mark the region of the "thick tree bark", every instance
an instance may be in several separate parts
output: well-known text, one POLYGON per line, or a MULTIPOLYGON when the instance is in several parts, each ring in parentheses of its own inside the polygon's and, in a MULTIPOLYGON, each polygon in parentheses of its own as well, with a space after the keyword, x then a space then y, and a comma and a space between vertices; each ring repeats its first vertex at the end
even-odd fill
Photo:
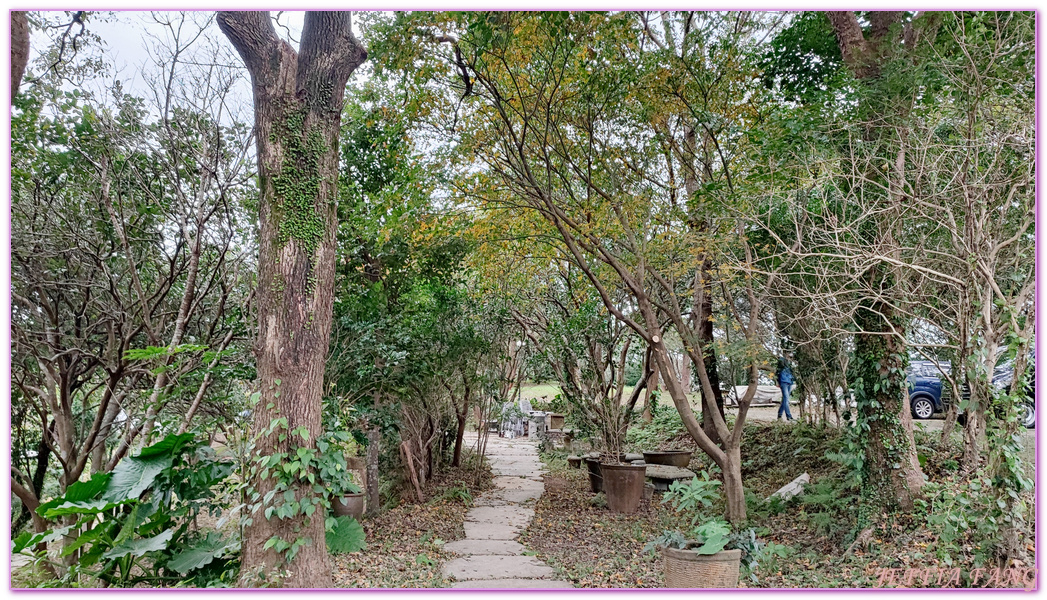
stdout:
POLYGON ((714 397, 714 402, 708 402, 704 390, 701 390, 703 417, 703 428, 710 437, 718 444, 722 443, 717 434, 711 413, 715 410, 719 413, 721 418, 725 419, 723 395, 718 374, 717 357, 713 344, 714 338, 712 316, 712 292, 710 272, 712 265, 710 260, 704 260, 702 266, 702 275, 705 291, 701 305, 700 317, 701 321, 698 329, 699 339, 705 351, 705 369, 708 374, 714 397))
MULTIPOLYGON (((855 318, 860 331, 855 337, 855 356, 862 374, 859 409, 867 425, 865 455, 867 482, 874 494, 874 502, 883 506, 911 510, 922 489, 924 476, 917 459, 904 370, 906 353, 903 318, 890 303, 877 297, 863 301, 855 318)), ((888 35, 891 26, 901 18, 900 12, 884 11, 870 13, 869 18, 873 25, 867 40, 853 11, 831 11, 826 13, 835 31, 844 60, 859 79, 871 82, 880 76, 883 55, 894 50, 888 35)), ((894 269, 885 262, 877 262, 863 275, 868 295, 877 295, 883 290, 894 290, 897 284, 894 269)), ((893 214, 899 213, 900 191, 904 165, 904 151, 899 149, 892 172, 884 183, 889 192, 885 199, 893 214)), ((885 236, 889 247, 896 247, 891 239, 898 220, 883 231, 873 232, 878 236, 885 236)), ((868 125, 865 136, 871 142, 881 135, 874 125, 868 125)))
POLYGON ((11 11, 11 97, 12 103, 17 94, 27 66, 30 49, 30 42, 27 15, 27 11, 11 11))
MULTIPOLYGON (((260 193, 260 246, 258 291, 259 336, 255 348, 261 398, 255 410, 253 429, 258 457, 297 451, 296 447, 313 449, 321 428, 323 374, 331 327, 334 279, 339 129, 344 90, 349 76, 366 59, 366 53, 351 31, 349 12, 306 12, 299 53, 276 35, 268 12, 219 12, 217 22, 245 62, 253 82, 260 193)), ((265 519, 262 508, 244 532, 241 584, 258 585, 277 572, 279 584, 288 587, 329 587, 331 580, 322 510, 308 517, 300 510, 290 517, 265 519), (287 542, 305 541, 293 559, 264 546, 276 536, 287 542)), ((296 502, 318 502, 317 493, 301 478, 289 482, 296 502)), ((275 478, 255 477, 254 485, 263 496, 277 484, 275 478)))
POLYGON ((367 431, 368 444, 367 449, 367 485, 366 489, 367 499, 367 515, 374 517, 380 512, 381 504, 379 482, 379 456, 381 435, 378 426, 371 426, 367 431))

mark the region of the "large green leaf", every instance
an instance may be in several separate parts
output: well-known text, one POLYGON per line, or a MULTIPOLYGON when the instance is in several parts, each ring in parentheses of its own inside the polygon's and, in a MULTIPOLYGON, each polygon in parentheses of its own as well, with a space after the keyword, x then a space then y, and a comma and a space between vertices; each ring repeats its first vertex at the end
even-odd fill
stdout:
POLYGON ((65 502, 49 509, 40 514, 47 519, 70 515, 94 515, 131 502, 131 499, 116 501, 111 501, 99 500, 87 502, 65 502))
POLYGON ((71 530, 73 526, 69 526, 61 528, 38 533, 25 532, 13 540, 14 545, 12 551, 13 554, 17 554, 30 547, 40 543, 48 543, 60 538, 71 530))
POLYGON ((179 435, 172 434, 167 436, 162 440, 151 446, 142 449, 136 458, 141 459, 149 459, 165 455, 173 455, 177 454, 181 451, 182 447, 194 440, 196 434, 190 433, 186 433, 179 435))
POLYGON ((117 524, 113 519, 102 523, 79 536, 75 541, 63 547, 60 556, 65 557, 75 552, 83 546, 90 543, 96 542, 107 537, 117 524))
POLYGON ((136 499, 150 486, 158 475, 172 464, 172 459, 170 455, 149 459, 144 459, 137 457, 126 458, 118 464, 114 470, 102 498, 107 501, 120 501, 130 499, 136 499))
POLYGON ((167 566, 183 575, 207 565, 216 558, 225 554, 228 550, 235 549, 237 543, 224 539, 219 533, 211 532, 203 539, 198 541, 195 546, 188 548, 177 554, 168 562, 167 566))
POLYGON ((81 481, 75 482, 68 487, 65 494, 50 501, 42 504, 37 509, 37 513, 44 517, 47 511, 53 508, 68 502, 84 502, 93 498, 104 489, 111 475, 110 473, 96 473, 87 481, 81 481))
POLYGON ((122 557, 130 554, 136 557, 140 557, 149 552, 164 550, 174 534, 174 529, 169 529, 154 537, 139 539, 129 539, 115 546, 103 555, 103 559, 113 559, 122 557))
POLYGON ((333 526, 326 531, 326 541, 329 551, 334 554, 346 553, 359 551, 366 548, 364 531, 361 525, 355 518, 348 516, 336 517, 333 526))

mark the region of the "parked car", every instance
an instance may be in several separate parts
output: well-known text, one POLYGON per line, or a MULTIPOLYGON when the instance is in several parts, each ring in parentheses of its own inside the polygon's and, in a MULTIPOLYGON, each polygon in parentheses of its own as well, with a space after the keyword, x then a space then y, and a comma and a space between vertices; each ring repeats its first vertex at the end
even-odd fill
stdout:
MULTIPOLYGON (((907 372, 911 412, 916 419, 928 419, 936 413, 945 411, 950 401, 948 389, 941 381, 941 373, 950 374, 952 365, 946 360, 936 364, 931 361, 912 361, 907 372)), ((1031 372, 1030 382, 1027 388, 1027 400, 1024 404, 1023 425, 1027 428, 1035 428, 1035 354, 1033 353, 1029 365, 1031 372)), ((992 382, 995 389, 1002 390, 1011 384, 1013 377, 1012 363, 1008 362, 1002 364, 995 369, 992 382)), ((963 391, 964 397, 970 395, 966 384, 963 391)))
POLYGON ((951 367, 949 361, 943 361, 937 364, 931 361, 912 361, 907 371, 907 378, 911 411, 914 417, 918 419, 928 419, 935 413, 944 411, 947 407, 948 393, 944 394, 945 398, 943 400, 943 385, 941 379, 941 372, 950 373, 951 367))
MULTIPOLYGON (((1035 427, 1035 351, 1031 351, 1027 368, 1029 375, 1029 382, 1026 388, 1026 401, 1023 405, 1024 411, 1022 417, 1023 425, 1030 429, 1035 427)), ((993 375, 992 384, 995 388, 1002 391, 1012 384, 1014 375, 1012 361, 1007 361, 996 368, 993 375)))

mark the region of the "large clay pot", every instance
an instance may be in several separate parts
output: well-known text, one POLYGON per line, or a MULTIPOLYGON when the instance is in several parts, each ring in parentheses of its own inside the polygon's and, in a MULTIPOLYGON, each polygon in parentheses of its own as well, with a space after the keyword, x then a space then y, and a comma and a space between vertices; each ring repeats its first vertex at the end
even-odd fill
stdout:
POLYGON ((361 493, 349 494, 332 499, 332 511, 335 516, 351 516, 360 521, 365 511, 366 505, 366 494, 362 492, 361 493))
POLYGON ((603 485, 601 469, 601 465, 598 459, 592 458, 586 458, 585 461, 588 471, 591 490, 594 494, 603 491, 603 485))
POLYGON ((692 451, 678 450, 669 450, 667 451, 644 451, 643 454, 645 462, 649 464, 663 465, 672 466, 680 468, 687 468, 690 462, 692 455, 692 451))
POLYGON ((612 512, 630 514, 637 510, 643 495, 646 467, 642 465, 638 466, 623 464, 611 464, 601 463, 600 468, 603 479, 603 488, 606 495, 608 507, 612 512))
POLYGON ((741 549, 726 550, 710 555, 700 555, 696 551, 662 547, 663 565, 666 588, 737 588, 740 565, 741 549))

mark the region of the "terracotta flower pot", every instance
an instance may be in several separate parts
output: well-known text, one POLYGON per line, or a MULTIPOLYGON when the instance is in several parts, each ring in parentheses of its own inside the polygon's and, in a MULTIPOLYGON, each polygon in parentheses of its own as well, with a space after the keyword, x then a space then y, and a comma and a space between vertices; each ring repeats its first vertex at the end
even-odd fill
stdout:
POLYGON ((603 491, 603 483, 601 469, 601 465, 598 459, 592 458, 586 458, 585 461, 588 471, 591 490, 594 494, 603 491))
POLYGON ((599 465, 603 479, 603 488, 607 498, 608 508, 613 512, 628 514, 635 512, 638 508, 643 495, 646 467, 623 464, 609 464, 603 463, 599 465))
POLYGON ((683 550, 674 548, 662 547, 663 565, 666 588, 737 588, 740 566, 741 550, 726 550, 710 555, 700 555, 694 550, 683 550))
POLYGON ((645 462, 649 464, 673 466, 680 468, 687 468, 690 462, 692 455, 692 451, 678 450, 670 450, 666 451, 644 451, 643 454, 645 462))
POLYGON ((332 511, 335 516, 351 516, 360 521, 365 511, 366 505, 366 494, 362 492, 361 493, 347 494, 332 500, 332 511))

